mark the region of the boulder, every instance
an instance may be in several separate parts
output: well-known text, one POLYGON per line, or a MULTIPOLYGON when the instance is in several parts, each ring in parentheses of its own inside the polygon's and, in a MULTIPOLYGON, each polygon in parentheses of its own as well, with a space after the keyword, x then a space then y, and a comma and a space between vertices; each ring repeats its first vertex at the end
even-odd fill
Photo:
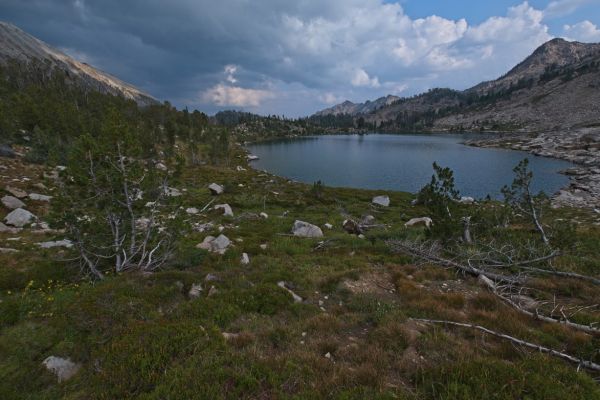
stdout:
POLYGON ((28 196, 31 200, 45 202, 49 202, 52 198, 52 196, 50 196, 34 193, 30 193, 28 196))
POLYGON ((4 220, 6 224, 16 227, 21 228, 29 224, 35 220, 36 216, 30 212, 22 208, 17 208, 7 215, 4 220))
POLYGON ((375 217, 371 215, 367 215, 362 218, 361 225, 371 225, 375 224, 375 217))
POLYGON ((207 250, 214 253, 224 254, 229 246, 230 246, 231 242, 226 236, 221 234, 216 238, 212 236, 207 236, 204 241, 196 246, 198 248, 207 250))
POLYGON ((362 234, 362 230, 359 224, 353 220, 351 219, 346 219, 348 220, 344 220, 342 226, 345 231, 350 234, 355 234, 357 235, 362 234))
POLYGON ((50 356, 43 361, 43 365, 50 371, 56 375, 59 383, 67 380, 74 376, 78 372, 82 365, 73 362, 68 358, 63 358, 54 356, 50 356))
POLYGON ((44 249, 56 248, 57 247, 71 248, 73 247, 73 243, 69 240, 67 239, 63 239, 65 240, 43 242, 37 243, 38 246, 44 249))
POLYGON ((224 193, 224 188, 221 186, 215 183, 213 183, 209 185, 208 188, 213 195, 220 195, 224 193))
POLYGON ((17 157, 16 156, 16 154, 12 147, 8 145, 0 145, 0 157, 13 158, 17 157))
POLYGON ((428 217, 422 217, 420 218, 414 218, 405 223, 405 227, 410 227, 421 224, 425 225, 427 228, 431 228, 430 227, 433 223, 432 219, 428 217))
POLYGON ((26 198, 28 194, 25 191, 18 188, 8 186, 4 189, 13 196, 20 199, 26 198))
POLYGON ((323 237, 323 233, 321 229, 317 226, 300 220, 296 220, 293 225, 292 232, 294 236, 302 237, 313 238, 323 237))
POLYGON ((198 283, 199 284, 193 284, 190 289, 188 293, 189 297, 192 298, 196 298, 200 297, 201 293, 203 290, 202 285, 198 283))
POLYGON ((214 210, 222 210, 223 215, 233 217, 234 215, 231 207, 227 204, 222 204, 214 206, 214 210))
POLYGON ((461 204, 466 204, 468 205, 473 204, 475 203, 475 199, 473 197, 463 196, 457 201, 461 204))
POLYGON ((242 265, 246 265, 250 264, 250 259, 248 254, 247 253, 243 253, 241 257, 240 262, 242 265))
POLYGON ((15 197, 11 196, 3 196, 1 200, 2 204, 7 208, 11 210, 24 207, 26 205, 22 201, 15 197))
POLYGON ((0 222, 0 233, 9 233, 14 234, 19 232, 20 230, 19 228, 15 228, 6 226, 6 225, 0 222))
POLYGON ((377 196, 372 199, 372 203, 376 205, 384 207, 388 207, 390 204, 390 200, 388 196, 377 196))

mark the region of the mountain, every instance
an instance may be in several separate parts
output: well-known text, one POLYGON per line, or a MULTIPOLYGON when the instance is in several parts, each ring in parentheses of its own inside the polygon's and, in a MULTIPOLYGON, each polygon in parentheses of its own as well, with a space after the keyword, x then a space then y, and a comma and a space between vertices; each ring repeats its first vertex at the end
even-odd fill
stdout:
POLYGON ((34 63, 41 65, 50 70, 60 70, 65 72, 71 82, 84 88, 101 92, 106 94, 119 95, 135 101, 140 105, 147 105, 157 103, 157 100, 133 86, 116 78, 89 65, 75 60, 67 55, 9 23, 0 22, 0 65, 5 65, 12 62, 28 65, 34 63))
MULTIPOLYGON (((539 47, 527 58, 501 77, 493 81, 484 82, 464 91, 457 91, 449 89, 437 89, 409 98, 403 98, 370 112, 361 112, 357 109, 349 109, 348 114, 367 126, 387 130, 523 130, 530 131, 567 129, 581 127, 600 126, 600 44, 587 44, 559 39, 554 39, 539 47)), ((324 111, 313 116, 319 117, 324 111)))
POLYGON ((398 96, 389 95, 388 96, 382 97, 374 101, 367 101, 364 103, 355 103, 348 101, 342 103, 318 112, 314 115, 320 116, 349 114, 350 115, 364 114, 372 112, 389 105, 400 99, 398 96))

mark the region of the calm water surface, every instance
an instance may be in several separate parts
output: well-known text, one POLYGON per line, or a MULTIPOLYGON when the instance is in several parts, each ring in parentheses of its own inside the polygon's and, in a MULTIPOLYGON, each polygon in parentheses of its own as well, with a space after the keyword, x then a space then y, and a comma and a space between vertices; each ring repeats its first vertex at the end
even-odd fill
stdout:
POLYGON ((530 161, 530 166, 534 173, 534 190, 552 194, 568 184, 568 177, 557 173, 574 165, 568 162, 549 158, 537 157, 527 153, 512 150, 479 148, 462 145, 461 142, 474 136, 453 134, 433 135, 394 135, 372 134, 368 135, 352 135, 322 136, 274 141, 250 145, 247 149, 253 154, 259 156, 260 160, 253 162, 253 167, 302 182, 311 183, 320 180, 327 186, 379 189, 416 192, 431 179, 433 161, 453 169, 457 186, 462 195, 480 198, 489 194, 498 199, 502 185, 511 184, 513 177, 512 168, 526 156, 530 161))

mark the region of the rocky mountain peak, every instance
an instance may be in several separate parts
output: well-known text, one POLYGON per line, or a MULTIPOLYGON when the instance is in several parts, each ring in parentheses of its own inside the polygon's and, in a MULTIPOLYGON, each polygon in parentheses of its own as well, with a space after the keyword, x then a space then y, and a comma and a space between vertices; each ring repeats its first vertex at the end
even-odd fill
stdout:
POLYGON ((20 63, 42 62, 52 69, 66 71, 71 78, 74 84, 104 93, 123 96, 136 101, 141 105, 156 103, 155 99, 132 85, 122 81, 85 63, 77 61, 61 51, 49 45, 9 23, 0 21, 0 65, 13 61, 20 63))

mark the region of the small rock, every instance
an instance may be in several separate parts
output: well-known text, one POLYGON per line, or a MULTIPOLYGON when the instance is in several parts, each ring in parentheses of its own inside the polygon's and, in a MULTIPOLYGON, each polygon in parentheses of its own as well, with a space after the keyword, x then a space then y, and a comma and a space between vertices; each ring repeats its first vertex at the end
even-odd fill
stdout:
POLYGON ((296 220, 293 225, 292 232, 294 236, 302 237, 311 238, 323 237, 323 233, 321 229, 317 226, 300 220, 296 220))
POLYGON ((6 225, 0 222, 0 233, 9 233, 14 234, 20 232, 20 229, 6 226, 6 225))
POLYGON ((67 239, 63 239, 65 240, 57 241, 53 241, 43 242, 37 243, 38 246, 44 249, 56 248, 57 247, 71 248, 73 247, 73 243, 69 240, 67 239))
POLYGON ((262 244, 258 247, 260 247, 260 249, 265 250, 269 247, 268 246, 267 244, 262 244))
POLYGON ((362 225, 371 225, 375 224, 375 217, 371 215, 368 215, 364 216, 361 222, 362 225))
POLYGON ((243 253, 241 257, 240 262, 242 265, 246 265, 250 264, 250 259, 248 254, 247 253, 243 253))
POLYGON ((43 365, 50 371, 56 375, 59 383, 67 380, 74 376, 78 372, 82 365, 73 362, 68 358, 63 358, 54 356, 50 356, 43 361, 43 365))
POLYGON ((259 160, 259 157, 254 155, 248 155, 247 158, 248 161, 254 161, 259 160))
POLYGON ((217 205, 212 209, 217 210, 222 210, 223 215, 231 217, 235 216, 234 215, 231 206, 227 204, 219 204, 221 205, 217 205))
POLYGON ((240 335, 237 333, 233 333, 223 332, 222 334, 223 338, 227 341, 233 340, 239 337, 240 335))
POLYGON ((161 171, 167 171, 168 169, 166 165, 160 162, 155 165, 156 169, 157 169, 161 171))
POLYGON ((11 210, 13 210, 19 208, 25 207, 25 203, 13 196, 3 196, 1 200, 2 204, 7 208, 11 210))
POLYGON ((197 298, 200 297, 201 293, 203 290, 202 286, 199 282, 198 284, 193 284, 190 289, 188 293, 189 297, 193 298, 197 298))
POLYGON ((175 188, 167 187, 164 190, 165 195, 169 197, 178 197, 182 196, 182 195, 181 191, 175 188))
POLYGON ((236 169, 238 172, 243 172, 247 170, 241 166, 237 166, 236 169))
POLYGON ((389 196, 377 196, 372 199, 372 203, 383 207, 389 207, 390 203, 390 201, 389 196))
POLYGON ((364 234, 360 234, 359 233, 358 238, 363 239, 367 238, 366 237, 364 234))
POLYGON ((204 281, 208 282, 212 282, 221 281, 221 279, 217 276, 213 274, 209 273, 205 276, 204 281))
POLYGON ((48 202, 51 201, 52 197, 53 196, 49 196, 35 193, 30 193, 28 196, 31 200, 44 202, 48 202))
POLYGON ((326 228, 329 230, 333 229, 333 225, 329 223, 325 223, 324 226, 326 228))
POLYGON ((267 213, 263 212, 262 211, 259 215, 260 217, 264 219, 268 219, 269 217, 267 213))
POLYGON ((204 241, 196 246, 198 248, 207 250, 215 253, 224 254, 231 243, 231 242, 226 236, 221 234, 216 239, 212 236, 207 236, 204 241))
POLYGON ((350 234, 355 234, 357 235, 362 234, 362 230, 358 223, 351 219, 346 219, 348 220, 344 220, 342 226, 345 231, 350 234))
POLYGON ((214 286, 211 286, 208 292, 207 297, 211 297, 217 294, 218 293, 218 289, 214 286))
POLYGON ((225 189, 221 186, 215 183, 213 183, 209 185, 208 188, 213 195, 218 195, 223 194, 224 190, 225 189))
POLYGON ((8 186, 4 189, 13 196, 20 199, 27 197, 28 194, 25 191, 18 188, 16 188, 8 186))
POLYGON ((471 197, 463 196, 463 198, 462 196, 458 202, 461 204, 464 204, 469 205, 474 204, 475 200, 473 197, 471 197))
MULTIPOLYGON (((34 184, 33 183, 33 187, 45 191, 49 189, 43 183, 39 182, 34 184)), ((25 196, 27 195, 26 193, 25 196)))
POLYGON ((30 212, 22 208, 18 208, 10 213, 5 217, 5 224, 13 226, 20 228, 24 227, 25 225, 29 224, 35 220, 36 216, 30 212))
POLYGON ((326 358, 331 360, 332 358, 332 356, 330 352, 328 352, 323 356, 326 358))
POLYGON ((193 207, 191 208, 187 208, 186 211, 187 214, 194 215, 199 213, 199 210, 197 208, 193 207))
POLYGON ((0 246, 0 253, 4 254, 13 253, 17 253, 18 251, 18 250, 10 248, 1 248, 0 246))
POLYGON ((409 227, 414 226, 420 224, 424 224, 427 228, 431 228, 430 227, 433 223, 432 219, 428 217, 423 217, 419 218, 414 218, 405 223, 405 227, 409 227))

